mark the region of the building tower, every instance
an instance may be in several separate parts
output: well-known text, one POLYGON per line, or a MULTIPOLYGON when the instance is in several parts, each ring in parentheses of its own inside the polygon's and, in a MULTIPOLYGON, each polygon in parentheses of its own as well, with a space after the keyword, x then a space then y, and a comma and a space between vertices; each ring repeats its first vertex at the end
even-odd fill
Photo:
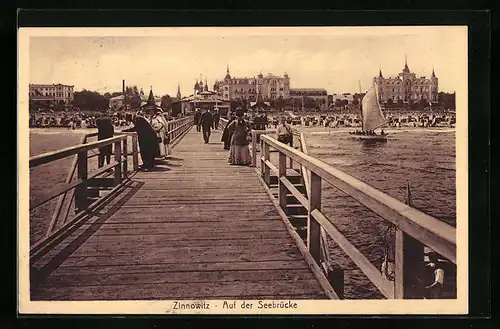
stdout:
POLYGON ((289 75, 285 71, 283 78, 283 96, 284 98, 288 98, 290 94, 290 80, 289 75))
POLYGON ((200 72, 199 87, 199 92, 202 92, 204 89, 204 85, 202 79, 202 75, 200 72))
POLYGON ((226 82, 232 79, 231 78, 231 77, 229 69, 229 65, 227 65, 227 70, 225 78, 226 82))
POLYGON ((179 83, 178 86, 177 94, 176 96, 178 101, 181 101, 182 97, 181 98, 180 85, 179 83))
POLYGON ((438 79, 435 74, 434 67, 433 65, 433 68, 431 78, 431 93, 430 98, 431 102, 438 102, 438 79))
POLYGON ((408 102, 412 101, 412 87, 411 74, 409 68, 407 64, 407 57, 405 54, 405 65, 401 75, 402 75, 403 85, 404 90, 403 95, 403 101, 408 102))
POLYGON ((206 77, 205 80, 204 89, 202 90, 207 91, 208 91, 208 85, 206 77))
POLYGON ((198 80, 196 80, 196 82, 194 86, 194 94, 197 95, 199 91, 200 86, 199 85, 198 80))

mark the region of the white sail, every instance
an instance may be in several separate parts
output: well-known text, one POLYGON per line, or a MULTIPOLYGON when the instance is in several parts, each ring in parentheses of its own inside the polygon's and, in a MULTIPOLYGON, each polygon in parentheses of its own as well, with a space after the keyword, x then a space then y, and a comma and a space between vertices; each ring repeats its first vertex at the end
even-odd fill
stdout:
POLYGON ((363 130, 368 131, 373 130, 385 124, 387 121, 382 113, 380 105, 378 101, 378 96, 377 91, 375 86, 372 86, 367 92, 362 100, 363 130))

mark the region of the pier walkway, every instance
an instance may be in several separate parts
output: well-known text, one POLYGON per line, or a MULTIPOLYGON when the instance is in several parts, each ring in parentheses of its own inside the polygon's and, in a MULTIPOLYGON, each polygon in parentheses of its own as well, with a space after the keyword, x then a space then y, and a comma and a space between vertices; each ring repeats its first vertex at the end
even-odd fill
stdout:
MULTIPOLYGON (((446 270, 444 288, 432 298, 456 298, 456 229, 309 155, 304 134, 295 131, 293 147, 277 141, 272 130, 252 130, 251 146, 253 158, 252 167, 232 166, 227 163, 228 151, 223 150, 220 130, 213 131, 210 144, 205 144, 201 134, 193 126, 193 118, 186 117, 168 122, 167 133, 174 149, 172 156, 160 161, 155 169, 145 172, 139 170, 138 135, 132 132, 119 132, 109 139, 91 141, 97 134, 87 134, 80 144, 68 148, 30 157, 30 168, 73 156, 73 163, 64 182, 56 185, 43 198, 30 200, 30 211, 57 198, 57 204, 44 236, 30 245, 30 300, 95 300, 318 299, 344 299, 344 273, 330 253, 330 247, 333 243, 361 270, 383 297, 390 299, 425 299, 426 266, 429 251, 438 256, 433 260, 446 270), (393 239, 386 241, 386 255, 393 254, 384 270, 377 267, 337 229, 335 218, 328 218, 322 211, 322 203, 329 201, 322 192, 324 185, 332 186, 384 220, 393 231, 393 239), (114 158, 110 164, 92 169, 95 151, 106 145, 114 145, 114 158)), ((228 122, 222 118, 222 127, 228 122)))
POLYGON ((38 271, 39 277, 33 281, 32 300, 184 299, 242 299, 246 298, 265 299, 326 299, 327 295, 316 278, 293 240, 264 187, 256 177, 255 168, 229 165, 227 161, 228 151, 223 150, 220 131, 213 132, 210 144, 204 144, 201 133, 192 128, 174 149, 174 156, 160 163, 154 171, 136 173, 110 204, 91 215, 87 222, 33 265, 38 271))

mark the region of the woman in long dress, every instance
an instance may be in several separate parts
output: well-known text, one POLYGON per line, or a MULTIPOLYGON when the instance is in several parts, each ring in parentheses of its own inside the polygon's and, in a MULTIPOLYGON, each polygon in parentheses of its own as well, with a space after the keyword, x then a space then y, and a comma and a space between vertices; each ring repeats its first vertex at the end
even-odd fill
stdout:
POLYGON ((166 149, 166 142, 165 144, 166 136, 166 126, 164 126, 164 123, 162 119, 161 115, 157 109, 152 109, 149 111, 150 115, 150 123, 153 128, 156 132, 158 139, 158 144, 159 156, 160 158, 164 158, 167 154, 166 149))
MULTIPOLYGON (((234 114, 235 113, 231 113, 229 117, 229 120, 225 128, 224 128, 222 136, 221 141, 224 142, 224 150, 229 150, 230 148, 231 143, 232 135, 234 131, 231 131, 228 127, 236 118, 234 114)), ((231 128, 234 128, 234 126, 231 126, 231 128)))
POLYGON ((247 166, 251 164, 251 156, 249 148, 248 134, 251 130, 251 127, 247 120, 243 119, 243 112, 240 108, 236 113, 237 119, 232 122, 229 127, 230 131, 234 131, 231 141, 230 152, 228 162, 232 165, 242 165, 247 166))

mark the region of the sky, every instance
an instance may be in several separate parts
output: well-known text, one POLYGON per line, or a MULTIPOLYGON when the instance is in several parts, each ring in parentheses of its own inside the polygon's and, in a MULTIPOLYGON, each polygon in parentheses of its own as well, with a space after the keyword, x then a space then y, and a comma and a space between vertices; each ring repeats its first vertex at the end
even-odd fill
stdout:
POLYGON ((373 77, 378 75, 380 67, 384 76, 396 76, 403 69, 406 55, 409 68, 419 76, 430 77, 433 67, 438 78, 440 91, 453 92, 457 89, 459 74, 466 64, 466 31, 463 27, 315 28, 235 28, 171 28, 150 33, 141 31, 113 33, 101 29, 95 33, 88 31, 82 35, 75 33, 54 33, 30 37, 29 46, 30 83, 58 83, 74 85, 76 91, 84 89, 105 92, 121 91, 122 78, 126 80, 126 85, 136 85, 148 93, 151 86, 155 95, 176 95, 178 83, 183 96, 192 94, 196 79, 207 80, 211 90, 215 80, 224 78, 228 64, 232 77, 254 77, 260 73, 282 75, 287 72, 290 78, 291 88, 325 88, 329 93, 358 92, 360 82, 363 93, 370 87, 373 77))

